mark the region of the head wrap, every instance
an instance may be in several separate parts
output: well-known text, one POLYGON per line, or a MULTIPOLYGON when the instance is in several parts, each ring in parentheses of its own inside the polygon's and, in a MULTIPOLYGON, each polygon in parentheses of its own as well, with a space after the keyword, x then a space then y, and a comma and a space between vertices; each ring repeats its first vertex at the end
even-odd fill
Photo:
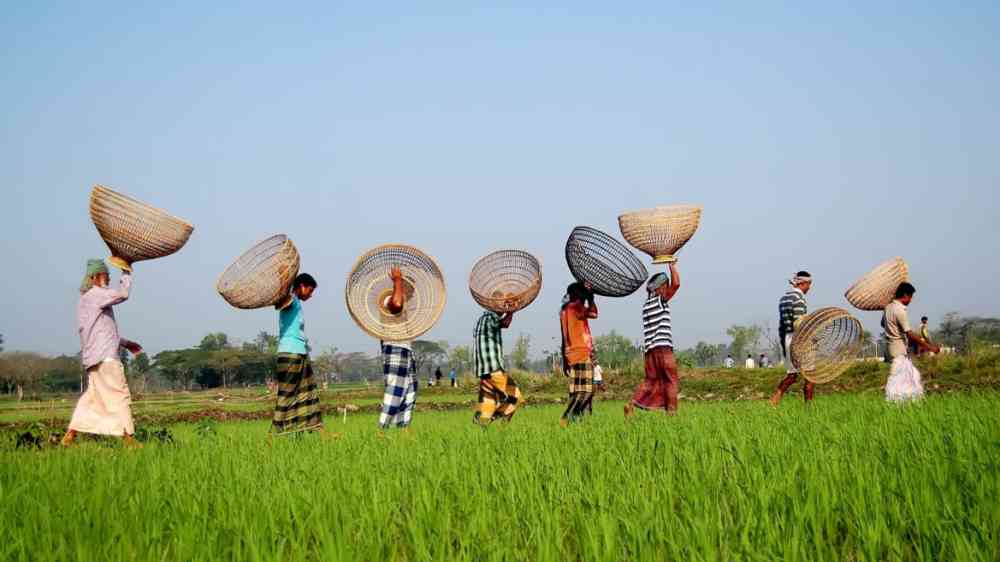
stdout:
POLYGON ((796 286, 800 283, 813 281, 811 275, 800 275, 802 276, 796 274, 792 276, 789 280, 789 282, 792 286, 796 286))
POLYGON ((665 284, 669 281, 669 277, 666 273, 660 272, 652 276, 647 283, 647 291, 651 293, 655 291, 665 284))
POLYGON ((93 276, 103 273, 110 273, 104 261, 100 259, 91 259, 87 261, 85 275, 80 286, 80 293, 86 293, 89 289, 93 287, 93 276))

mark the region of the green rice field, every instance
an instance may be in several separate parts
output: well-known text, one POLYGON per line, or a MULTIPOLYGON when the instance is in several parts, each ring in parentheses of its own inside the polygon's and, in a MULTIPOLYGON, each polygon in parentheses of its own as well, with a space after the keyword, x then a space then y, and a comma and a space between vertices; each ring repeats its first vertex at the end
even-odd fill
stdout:
POLYGON ((810 409, 790 395, 777 411, 760 401, 683 403, 677 418, 647 413, 626 424, 619 402, 599 402, 592 418, 564 430, 558 426, 559 406, 526 407, 508 427, 473 427, 470 411, 417 411, 411 433, 378 434, 372 413, 326 417, 327 426, 343 435, 331 440, 311 435, 268 442, 266 421, 172 425, 174 444, 148 443, 143 450, 126 450, 112 442, 86 441, 72 449, 0 449, 0 529, 0 561, 53 560, 314 560, 318 561, 461 560, 1000 560, 1000 392, 940 394, 906 407, 889 406, 876 396, 822 395, 810 409))

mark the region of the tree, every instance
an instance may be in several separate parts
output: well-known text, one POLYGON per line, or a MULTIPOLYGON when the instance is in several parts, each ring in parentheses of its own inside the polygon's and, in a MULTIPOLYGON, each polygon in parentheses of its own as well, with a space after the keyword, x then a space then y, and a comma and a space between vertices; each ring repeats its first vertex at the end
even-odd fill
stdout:
POLYGON ((47 368, 42 378, 41 384, 46 390, 54 392, 74 392, 80 389, 80 385, 81 381, 80 377, 83 372, 79 357, 66 355, 62 355, 48 360, 47 368))
POLYGON ((456 346, 451 349, 449 354, 448 361, 451 368, 456 369, 457 372, 462 372, 465 368, 467 366, 471 365, 471 351, 469 346, 456 346))
POLYGON ((726 332, 732 339, 730 346, 730 352, 734 358, 739 359, 743 357, 748 350, 754 351, 758 346, 761 334, 761 327, 756 325, 746 326, 733 325, 726 332))
POLYGON ((231 348, 226 348, 211 352, 211 356, 210 360, 211 364, 222 376, 222 387, 227 388, 229 383, 237 373, 242 364, 241 351, 231 348))
POLYGON ((709 344, 700 340, 696 345, 692 352, 692 358, 697 366, 702 367, 708 367, 718 363, 719 355, 719 351, 718 346, 709 344))
POLYGON ((609 334, 594 337, 594 347, 597 358, 602 366, 611 369, 624 367, 642 358, 642 349, 624 336, 612 330, 609 334))
POLYGON ((0 374, 9 387, 13 387, 19 402, 23 399, 25 389, 33 387, 40 383, 48 365, 48 359, 36 353, 16 351, 3 353, 0 362, 0 374))
POLYGON ((150 362, 146 353, 141 353, 132 359, 131 367, 129 375, 134 384, 129 386, 136 386, 136 394, 144 394, 147 384, 147 375, 150 371, 150 362))
POLYGON ((278 344, 278 340, 277 336, 271 334, 266 331, 260 331, 252 343, 260 353, 276 353, 278 344))
POLYGON ((438 342, 426 340, 415 340, 412 345, 411 354, 414 364, 415 372, 419 372, 421 367, 428 363, 433 363, 445 355, 445 351, 438 342))
POLYGON ((527 370, 528 366, 530 351, 530 336, 522 333, 518 337, 511 353, 511 358, 515 368, 523 370, 527 370))
POLYGON ((229 347, 228 336, 224 333, 218 332, 216 333, 211 333, 205 336, 200 342, 199 347, 202 351, 218 351, 223 349, 229 347))
POLYGON ((338 365, 337 356, 339 355, 337 347, 332 346, 318 355, 312 360, 314 372, 323 380, 328 382, 338 375, 338 365))

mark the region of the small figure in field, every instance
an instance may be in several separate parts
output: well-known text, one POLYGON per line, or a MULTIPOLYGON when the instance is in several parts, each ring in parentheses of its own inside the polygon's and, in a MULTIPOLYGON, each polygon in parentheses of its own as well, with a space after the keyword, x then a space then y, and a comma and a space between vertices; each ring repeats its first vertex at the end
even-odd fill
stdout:
POLYGON ((273 432, 279 436, 306 431, 319 431, 323 429, 317 386, 314 380, 305 328, 303 308, 302 304, 313 296, 317 286, 316 280, 309 273, 301 273, 293 280, 291 295, 274 307, 279 310, 279 329, 275 378, 277 385, 277 395, 272 421, 273 432))
POLYGON ((907 307, 911 302, 916 289, 912 284, 905 282, 899 285, 895 293, 895 298, 884 310, 882 325, 885 332, 891 362, 890 373, 885 389, 887 401, 898 402, 921 398, 924 392, 920 373, 909 358, 907 351, 907 340, 914 343, 922 351, 940 353, 940 347, 931 343, 924 337, 912 332, 908 318, 907 307))
POLYGON ((735 361, 730 354, 726 354, 728 355, 724 361, 724 367, 727 369, 731 369, 735 367, 735 361))
MULTIPOLYGON (((412 342, 406 341, 390 342, 382 341, 380 345, 383 361, 384 390, 382 406, 378 424, 383 431, 393 426, 406 429, 410 426, 417 396, 418 384, 412 356, 412 342)), ((401 271, 398 267, 393 267, 389 273, 394 287, 383 304, 385 309, 393 315, 403 314, 406 301, 409 296, 401 271)))
POLYGON ((435 374, 435 382, 439 387, 442 377, 444 376, 439 365, 436 369, 435 374))
MULTIPOLYGON (((771 404, 776 407, 784 394, 796 381, 798 377, 798 371, 792 363, 790 352, 791 342, 795 331, 801 318, 807 314, 807 304, 805 296, 811 288, 813 277, 805 270, 799 272, 788 281, 791 287, 782 297, 779 302, 779 328, 778 333, 786 368, 786 376, 781 382, 770 400, 771 404)), ((805 380, 803 389, 805 402, 809 402, 813 399, 815 383, 805 380)))
MULTIPOLYGON (((925 341, 929 343, 933 343, 931 337, 929 327, 929 321, 927 316, 924 316, 921 318, 920 335, 925 341)), ((920 355, 927 353, 933 354, 935 352, 923 351, 918 351, 920 355)))
POLYGON ((456 370, 454 367, 450 369, 449 377, 450 379, 450 383, 451 387, 457 387, 457 377, 456 370))
POLYGON ((762 368, 769 368, 770 366, 769 358, 766 354, 762 353, 761 353, 759 357, 759 366, 762 368))
POLYGON ((598 318, 598 312, 593 291, 585 284, 577 282, 570 285, 566 290, 570 301, 561 309, 560 316, 562 340, 563 373, 572 379, 569 386, 569 398, 567 407, 559 421, 563 427, 576 420, 586 412, 593 397, 594 383, 593 341, 589 325, 589 320, 598 318))
POLYGON ((473 419, 474 423, 486 427, 496 419, 509 423, 523 399, 521 391, 513 378, 506 373, 504 361, 502 330, 510 328, 513 318, 513 311, 502 315, 486 309, 478 320, 474 329, 474 364, 479 381, 478 396, 478 406, 473 419))
POLYGON ((744 365, 746 369, 753 369, 757 366, 751 354, 748 353, 745 361, 745 365, 744 365))
POLYGON ((103 260, 92 259, 87 262, 85 276, 81 284, 77 309, 78 331, 81 342, 81 363, 88 376, 87 388, 75 407, 68 429, 61 442, 63 446, 70 446, 80 433, 119 436, 127 446, 138 447, 142 446, 133 438, 135 431, 131 408, 131 396, 119 354, 122 347, 135 355, 142 353, 141 345, 120 336, 112 307, 126 301, 130 297, 131 273, 123 270, 118 289, 111 289, 109 271, 103 260))
POLYGON ((644 305, 642 314, 644 336, 645 378, 635 392, 630 402, 624 408, 626 420, 632 415, 636 407, 645 410, 662 410, 671 415, 676 414, 678 406, 679 378, 676 360, 673 351, 672 326, 669 302, 676 294, 680 286, 680 278, 677 266, 675 262, 669 264, 669 276, 662 272, 653 275, 647 283, 648 297, 644 305))

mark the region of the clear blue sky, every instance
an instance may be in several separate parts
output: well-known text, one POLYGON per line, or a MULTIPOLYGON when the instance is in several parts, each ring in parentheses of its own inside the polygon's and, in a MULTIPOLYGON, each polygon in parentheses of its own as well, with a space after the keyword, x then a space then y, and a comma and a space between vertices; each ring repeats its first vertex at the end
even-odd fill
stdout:
MULTIPOLYGON (((138 264, 133 299, 117 311, 122 332, 154 351, 196 344, 205 332, 222 330, 241 340, 277 326, 274 312, 231 309, 214 291, 214 281, 227 264, 253 242, 280 231, 292 236, 321 287, 305 311, 313 348, 375 351, 375 344, 351 322, 344 305, 342 285, 356 256, 382 242, 406 242, 435 255, 448 277, 450 306, 429 337, 468 344, 478 309, 467 292, 466 275, 477 257, 502 246, 528 249, 543 259, 546 277, 542 296, 516 319, 511 334, 530 333, 535 353, 552 346, 559 300, 570 277, 562 255, 566 235, 579 223, 616 233, 619 212, 660 204, 695 202, 706 206, 702 228, 681 255, 683 286, 673 307, 677 345, 726 340, 724 329, 733 323, 773 322, 789 273, 805 267, 817 278, 809 304, 847 306, 841 294, 856 277, 886 257, 906 256, 918 291, 911 313, 937 319, 947 311, 999 315, 996 219, 1000 178, 1000 9, 995 2, 802 5, 798 3, 671 4, 666 2, 488 6, 468 2, 337 6, 330 3, 33 3, 5 4, 0 21, 0 147, 0 264, 0 327, 9 348, 72 353, 79 347, 73 321, 77 289, 86 257, 108 255, 86 212, 89 188, 102 182, 171 211, 197 225, 189 244, 174 257, 138 264), (389 199, 402 202, 397 214, 385 211, 389 199)), ((618 331, 638 337, 641 296, 604 301, 594 332, 618 331)), ((860 315, 867 328, 877 331, 878 314, 860 315)))

